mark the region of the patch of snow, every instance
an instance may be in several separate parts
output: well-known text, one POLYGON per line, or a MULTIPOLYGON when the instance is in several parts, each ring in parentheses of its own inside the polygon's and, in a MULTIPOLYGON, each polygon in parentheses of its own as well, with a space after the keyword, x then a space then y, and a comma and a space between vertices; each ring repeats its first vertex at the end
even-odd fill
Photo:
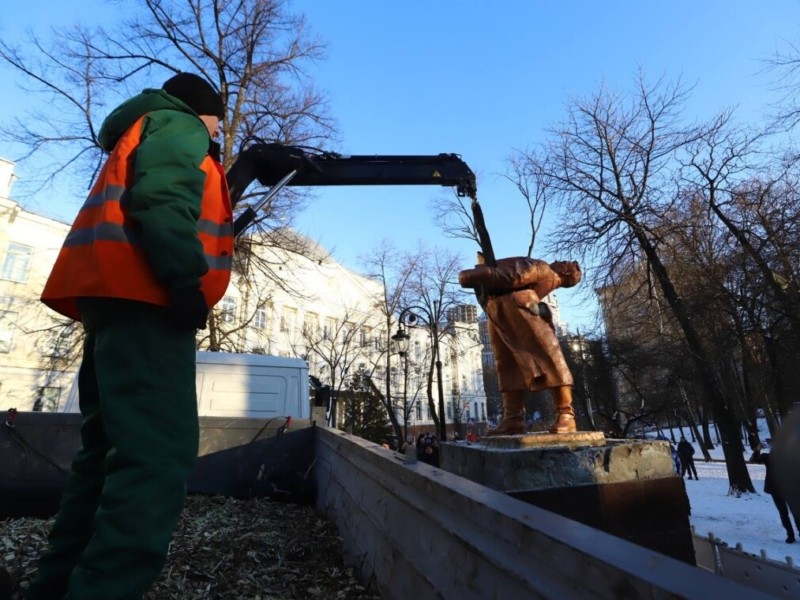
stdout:
MULTIPOLYGON (((706 537, 711 533, 732 548, 739 542, 744 552, 760 556, 762 550, 766 551, 767 558, 783 563, 789 556, 795 564, 800 567, 800 541, 790 544, 785 543, 786 534, 771 496, 763 491, 765 468, 760 464, 746 464, 757 493, 745 493, 737 497, 730 494, 725 462, 705 462, 698 445, 694 442, 696 452, 694 457, 699 480, 684 480, 691 509, 690 522, 698 535, 706 537)), ((712 459, 721 461, 723 457, 721 446, 717 444, 710 452, 712 459)), ((759 424, 759 434, 762 442, 770 436, 763 419, 759 424)), ((688 428, 684 428, 683 433, 691 442, 691 434, 688 428)), ((745 443, 746 460, 750 454, 750 447, 745 443)), ((675 429, 675 440, 680 438, 681 430, 675 429)), ((664 434, 671 440, 669 430, 664 430, 664 434)), ((712 431, 712 441, 716 442, 716 436, 712 431)), ((796 531, 796 536, 799 541, 800 537, 796 531)))

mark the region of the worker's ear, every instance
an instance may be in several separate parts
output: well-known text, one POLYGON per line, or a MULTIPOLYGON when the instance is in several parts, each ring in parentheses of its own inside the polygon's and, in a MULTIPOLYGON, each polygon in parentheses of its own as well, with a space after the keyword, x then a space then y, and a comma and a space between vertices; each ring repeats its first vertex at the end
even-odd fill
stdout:
POLYGON ((484 265, 485 263, 485 259, 483 253, 479 251, 478 253, 477 251, 477 264, 480 265, 484 265))

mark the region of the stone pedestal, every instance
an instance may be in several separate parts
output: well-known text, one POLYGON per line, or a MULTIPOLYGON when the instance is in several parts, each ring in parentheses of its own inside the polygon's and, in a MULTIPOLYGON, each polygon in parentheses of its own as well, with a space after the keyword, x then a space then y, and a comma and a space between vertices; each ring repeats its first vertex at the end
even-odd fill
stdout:
POLYGON ((600 432, 580 432, 558 435, 545 433, 510 436, 487 437, 472 445, 463 442, 442 444, 440 451, 441 468, 535 505, 694 565, 695 561, 689 519, 689 504, 683 481, 675 472, 668 442, 640 440, 606 440, 600 432))

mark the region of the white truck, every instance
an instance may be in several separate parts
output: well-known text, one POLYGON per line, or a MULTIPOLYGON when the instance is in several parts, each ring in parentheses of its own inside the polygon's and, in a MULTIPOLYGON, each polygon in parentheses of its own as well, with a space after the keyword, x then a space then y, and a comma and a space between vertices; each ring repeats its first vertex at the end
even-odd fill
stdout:
MULTIPOLYGON (((308 364, 302 359, 263 355, 214 352, 197 352, 197 365, 196 384, 199 415, 213 417, 236 417, 266 419, 281 416, 291 416, 293 420, 308 420, 311 416, 311 402, 309 393, 308 364)), ((78 393, 78 380, 77 375, 63 405, 58 408, 59 412, 79 412, 78 393)))

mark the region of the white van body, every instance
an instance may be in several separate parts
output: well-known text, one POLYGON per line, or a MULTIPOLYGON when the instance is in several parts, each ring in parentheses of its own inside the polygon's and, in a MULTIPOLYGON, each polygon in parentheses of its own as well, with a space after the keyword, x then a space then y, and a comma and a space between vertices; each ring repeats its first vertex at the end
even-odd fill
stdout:
MULTIPOLYGON (((197 364, 196 385, 199 416, 269 418, 279 416, 290 416, 294 419, 309 419, 311 408, 308 379, 308 365, 303 359, 278 357, 265 355, 212 352, 197 352, 197 364)), ((58 412, 79 412, 78 391, 78 379, 76 375, 64 405, 58 412)))

